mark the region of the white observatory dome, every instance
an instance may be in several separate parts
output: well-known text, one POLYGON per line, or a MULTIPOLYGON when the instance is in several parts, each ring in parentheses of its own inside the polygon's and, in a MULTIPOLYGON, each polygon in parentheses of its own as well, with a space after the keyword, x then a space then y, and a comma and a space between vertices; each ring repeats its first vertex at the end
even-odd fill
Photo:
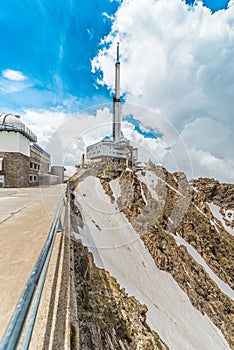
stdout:
POLYGON ((18 132, 20 133, 27 138, 32 142, 37 142, 37 136, 27 127, 25 125, 20 119, 20 116, 11 114, 9 113, 1 113, 0 116, 0 131, 2 132, 6 131, 11 132, 18 132))
POLYGON ((12 115, 14 114, 5 113, 1 113, 0 118, 0 125, 11 125, 18 126, 23 125, 23 124, 20 119, 20 116, 12 115))

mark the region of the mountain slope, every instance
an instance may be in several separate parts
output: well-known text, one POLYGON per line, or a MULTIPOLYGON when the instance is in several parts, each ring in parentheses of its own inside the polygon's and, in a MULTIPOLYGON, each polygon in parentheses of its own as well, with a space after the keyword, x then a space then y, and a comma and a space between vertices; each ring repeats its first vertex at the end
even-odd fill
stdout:
MULTIPOLYGON (((207 251, 206 247, 212 247, 212 242, 208 244, 200 233, 200 227, 203 223, 197 228, 196 220, 191 223, 190 216, 196 218, 197 214, 205 219, 205 226, 211 226, 209 219, 202 211, 200 202, 196 201, 194 185, 190 186, 182 173, 171 174, 161 167, 157 167, 149 171, 134 173, 130 171, 123 172, 120 178, 111 181, 104 176, 100 180, 92 176, 85 178, 78 184, 76 192, 76 204, 79 209, 79 219, 76 230, 75 238, 80 239, 94 255, 94 263, 100 268, 104 268, 116 278, 121 287, 125 288, 128 295, 133 295, 148 308, 146 320, 150 327, 155 330, 171 349, 228 349, 229 347, 217 325, 221 330, 232 348, 233 324, 233 300, 220 289, 204 268, 197 262, 182 243, 193 246, 204 259, 209 266, 213 268, 210 261, 219 265, 223 259, 217 262, 207 251), (202 245, 193 244, 191 237, 192 233, 202 245), (178 241, 177 233, 182 235, 185 241, 178 241)), ((218 275, 231 285, 232 278, 227 267, 218 275)), ((231 245, 228 250, 227 266, 231 255, 231 245)), ((216 248, 221 257, 223 248, 216 248)), ((139 349, 148 349, 142 345, 139 349)), ((226 239, 229 243, 229 235, 226 239)))

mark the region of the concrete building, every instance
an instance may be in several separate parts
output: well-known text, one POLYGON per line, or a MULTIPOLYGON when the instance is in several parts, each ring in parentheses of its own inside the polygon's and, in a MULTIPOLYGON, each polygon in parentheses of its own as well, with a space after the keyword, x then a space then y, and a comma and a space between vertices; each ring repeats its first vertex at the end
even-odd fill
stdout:
POLYGON ((63 183, 64 181, 64 167, 62 166, 52 166, 51 169, 51 173, 56 176, 58 176, 58 183, 63 183))
POLYGON ((119 49, 119 42, 117 45, 117 60, 115 64, 115 95, 113 99, 113 140, 107 136, 101 141, 87 147, 86 152, 86 158, 92 162, 96 162, 117 163, 121 164, 132 165, 136 163, 138 156, 138 149, 131 146, 130 141, 126 139, 123 135, 121 131, 121 111, 120 88, 120 72, 119 49))
POLYGON ((51 156, 37 144, 37 136, 27 127, 21 121, 19 116, 5 113, 1 113, 0 116, 0 187, 26 187, 36 185, 43 184, 44 178, 42 177, 46 176, 46 184, 57 183, 59 182, 59 175, 51 175, 51 156))
POLYGON ((137 159, 137 149, 132 147, 127 139, 122 136, 118 139, 113 140, 106 136, 103 140, 88 147, 87 146, 86 157, 92 160, 92 162, 108 162, 106 163, 114 162, 122 164, 126 164, 126 160, 130 164, 134 163, 137 159))

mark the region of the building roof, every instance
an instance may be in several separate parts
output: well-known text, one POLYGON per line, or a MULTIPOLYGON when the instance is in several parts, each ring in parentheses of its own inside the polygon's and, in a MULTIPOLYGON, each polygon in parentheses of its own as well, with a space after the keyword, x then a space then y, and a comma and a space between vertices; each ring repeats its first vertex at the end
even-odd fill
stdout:
POLYGON ((52 156, 48 153, 41 147, 37 144, 36 145, 35 143, 30 146, 44 155, 44 156, 50 160, 51 157, 52 156))
POLYGON ((21 133, 24 136, 29 139, 29 141, 33 142, 37 142, 37 137, 29 128, 25 126, 25 124, 21 122, 20 117, 20 116, 15 115, 8 113, 1 113, 0 116, 0 132, 2 131, 6 131, 10 132, 12 131, 21 133))

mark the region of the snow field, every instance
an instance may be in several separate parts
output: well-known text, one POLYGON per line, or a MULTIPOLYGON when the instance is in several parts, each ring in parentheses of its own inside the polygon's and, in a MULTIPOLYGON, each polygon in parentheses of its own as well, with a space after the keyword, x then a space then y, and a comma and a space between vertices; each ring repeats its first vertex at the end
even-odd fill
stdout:
MULTIPOLYGON (((85 225, 78 236, 94 255, 96 265, 109 271, 117 280, 121 287, 125 288, 129 295, 133 295, 142 303, 146 304, 148 308, 147 319, 149 326, 153 328, 168 345, 173 350, 189 349, 215 350, 230 349, 221 332, 211 321, 207 316, 202 316, 192 305, 187 296, 168 273, 160 270, 156 266, 150 254, 137 234, 124 215, 118 211, 117 203, 111 203, 109 198, 105 193, 98 179, 90 176, 78 185, 76 197, 85 225)), ((110 184, 115 198, 119 197, 120 189, 116 180, 110 184)))

